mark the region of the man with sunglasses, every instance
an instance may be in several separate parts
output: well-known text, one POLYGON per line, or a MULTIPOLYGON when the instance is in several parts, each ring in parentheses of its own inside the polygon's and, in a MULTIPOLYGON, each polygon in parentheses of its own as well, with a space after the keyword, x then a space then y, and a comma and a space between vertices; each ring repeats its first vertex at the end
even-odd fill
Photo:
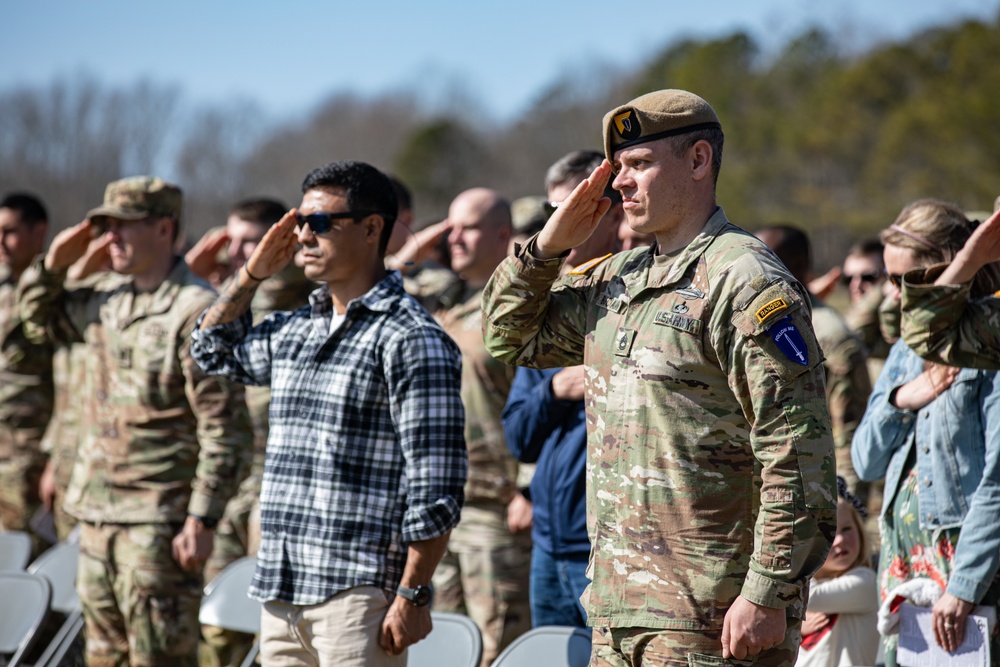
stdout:
POLYGON ((406 664, 406 648, 430 632, 431 578, 460 515, 467 472, 463 409, 460 395, 461 363, 458 348, 420 305, 403 291, 400 273, 384 269, 384 255, 398 206, 390 181, 366 163, 347 161, 320 166, 304 178, 302 203, 272 227, 216 302, 204 313, 193 336, 192 352, 203 369, 250 385, 271 387, 270 423, 260 504, 262 537, 250 596, 262 602, 261 659, 268 666, 303 665, 339 667, 406 664), (249 307, 259 285, 287 265, 296 253, 307 277, 321 284, 303 308, 293 312, 276 312, 253 326, 249 307))
POLYGON ((181 189, 159 178, 144 176, 118 180, 107 186, 103 204, 89 212, 86 220, 57 234, 45 256, 22 277, 20 311, 35 337, 47 336, 58 342, 85 342, 89 353, 84 382, 77 395, 84 404, 84 431, 64 505, 81 523, 77 588, 85 614, 87 665, 197 665, 198 615, 202 593, 202 568, 211 551, 215 525, 236 488, 250 454, 251 436, 242 387, 204 374, 190 357, 189 336, 200 313, 214 300, 215 291, 193 274, 173 250, 179 229, 182 200, 181 189), (93 236, 98 236, 115 274, 75 288, 65 285, 68 267, 85 254, 93 236))

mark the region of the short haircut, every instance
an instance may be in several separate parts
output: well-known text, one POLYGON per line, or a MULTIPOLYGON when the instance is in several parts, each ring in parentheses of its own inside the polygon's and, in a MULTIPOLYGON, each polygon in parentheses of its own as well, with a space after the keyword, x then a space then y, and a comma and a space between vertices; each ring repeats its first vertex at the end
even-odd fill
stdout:
POLYGON ((868 237, 853 244, 848 251, 847 256, 852 257, 866 257, 870 255, 878 255, 880 263, 884 252, 884 245, 878 237, 868 237))
POLYGON ((766 243, 785 265, 795 278, 801 282, 805 283, 811 264, 811 247, 808 237, 804 231, 794 226, 781 224, 783 225, 773 225, 758 229, 755 233, 758 237, 764 234, 772 235, 776 237, 773 243, 766 243))
POLYGON ((410 189, 397 177, 393 175, 387 175, 397 197, 398 211, 401 212, 405 210, 412 210, 412 195, 410 189))
MULTIPOLYGON (((604 160, 603 153, 591 150, 576 150, 565 155, 550 166, 546 173, 545 180, 545 190, 573 181, 578 183, 589 176, 604 160)), ((610 179, 605 189, 604 196, 609 197, 613 203, 621 202, 622 198, 621 193, 610 186, 613 179, 610 179)))
POLYGON ((269 228, 279 221, 289 209, 285 204, 275 199, 263 198, 253 198, 243 200, 235 204, 229 211, 229 215, 254 224, 265 226, 269 228))
POLYGON ((311 171, 305 178, 302 185, 302 193, 313 189, 326 190, 343 190, 349 211, 362 211, 377 214, 383 219, 383 227, 379 244, 379 252, 384 254, 397 215, 398 207, 396 195, 391 182, 387 176, 369 164, 358 161, 340 161, 326 164, 311 171))
POLYGON ((710 128, 697 130, 666 139, 671 145, 675 157, 682 158, 689 148, 699 141, 703 140, 709 143, 713 152, 712 160, 713 190, 717 182, 721 169, 724 141, 724 132, 719 128, 710 128))
POLYGON ((5 195, 0 203, 0 208, 7 208, 17 213, 20 220, 29 226, 33 227, 38 224, 48 222, 48 215, 46 209, 39 198, 31 194, 23 192, 16 192, 5 195))

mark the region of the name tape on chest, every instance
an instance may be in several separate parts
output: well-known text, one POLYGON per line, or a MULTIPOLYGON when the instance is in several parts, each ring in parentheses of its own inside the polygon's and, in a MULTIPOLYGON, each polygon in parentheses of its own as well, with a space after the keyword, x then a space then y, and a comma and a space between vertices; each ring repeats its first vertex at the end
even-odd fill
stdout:
POLYGON ((668 326, 693 334, 699 334, 701 331, 702 320, 676 312, 668 311, 658 311, 654 318, 654 322, 659 325, 668 326))

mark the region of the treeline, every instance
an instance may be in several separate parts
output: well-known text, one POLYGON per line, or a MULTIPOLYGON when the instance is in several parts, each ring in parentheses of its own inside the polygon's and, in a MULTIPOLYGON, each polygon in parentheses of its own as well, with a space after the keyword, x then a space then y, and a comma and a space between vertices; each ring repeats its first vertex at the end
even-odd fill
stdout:
POLYGON ((670 44, 638 72, 589 71, 555 81, 517 120, 497 124, 472 101, 459 96, 428 109, 414 92, 396 91, 372 99, 336 93, 307 116, 274 124, 249 104, 236 102, 227 107, 188 109, 178 88, 145 82, 117 89, 86 76, 58 80, 48 85, 0 92, 0 191, 25 188, 40 194, 51 207, 57 228, 73 223, 100 200, 104 184, 123 175, 145 173, 168 174, 184 187, 187 197, 185 225, 191 237, 222 221, 229 204, 245 196, 270 194, 296 204, 301 177, 313 166, 336 159, 361 158, 403 178, 414 190, 418 219, 442 218, 452 196, 465 187, 489 184, 512 197, 540 193, 545 168, 566 151, 583 147, 601 148, 600 123, 604 111, 641 93, 665 87, 685 88, 706 97, 719 113, 728 137, 718 192, 730 218, 749 229, 776 222, 798 223, 813 232, 820 270, 838 260, 852 240, 885 227, 905 203, 920 197, 940 197, 972 210, 988 209, 1000 191, 1000 16, 992 22, 971 21, 933 29, 897 43, 884 43, 862 53, 848 53, 833 35, 816 30, 800 35, 771 57, 746 33, 670 44))

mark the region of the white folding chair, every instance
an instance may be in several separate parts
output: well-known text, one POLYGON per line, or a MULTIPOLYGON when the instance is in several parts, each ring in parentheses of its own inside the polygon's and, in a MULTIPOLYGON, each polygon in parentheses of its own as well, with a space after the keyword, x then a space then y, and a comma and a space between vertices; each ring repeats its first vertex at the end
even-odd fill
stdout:
POLYGON ((533 629, 514 640, 492 663, 492 667, 586 667, 590 661, 592 632, 581 628, 562 626, 542 626, 533 629))
MULTIPOLYGON (((256 559, 252 557, 244 557, 234 562, 222 570, 206 587, 199 614, 200 623, 249 634, 258 634, 260 629, 261 607, 260 603, 248 597, 248 592, 256 566, 256 559)), ((259 643, 255 641, 242 665, 248 667, 253 664, 259 650, 259 643)))
POLYGON ((431 612, 432 630, 428 636, 407 649, 407 667, 478 667, 482 657, 482 637, 479 628, 469 617, 459 614, 440 612, 431 612))
POLYGON ((35 641, 48 615, 51 596, 51 587, 48 581, 40 575, 23 572, 0 572, 0 613, 0 654, 12 655, 6 667, 17 667, 23 660, 35 641))
POLYGON ((0 532, 0 572, 23 572, 29 561, 32 547, 31 539, 26 532, 15 531, 0 532))
POLYGON ((76 590, 76 578, 79 549, 79 543, 62 542, 49 548, 28 567, 28 572, 43 576, 50 582, 52 589, 51 609, 66 616, 65 620, 36 663, 36 667, 45 667, 49 665, 58 665, 69 650, 83 628, 82 608, 76 590))

